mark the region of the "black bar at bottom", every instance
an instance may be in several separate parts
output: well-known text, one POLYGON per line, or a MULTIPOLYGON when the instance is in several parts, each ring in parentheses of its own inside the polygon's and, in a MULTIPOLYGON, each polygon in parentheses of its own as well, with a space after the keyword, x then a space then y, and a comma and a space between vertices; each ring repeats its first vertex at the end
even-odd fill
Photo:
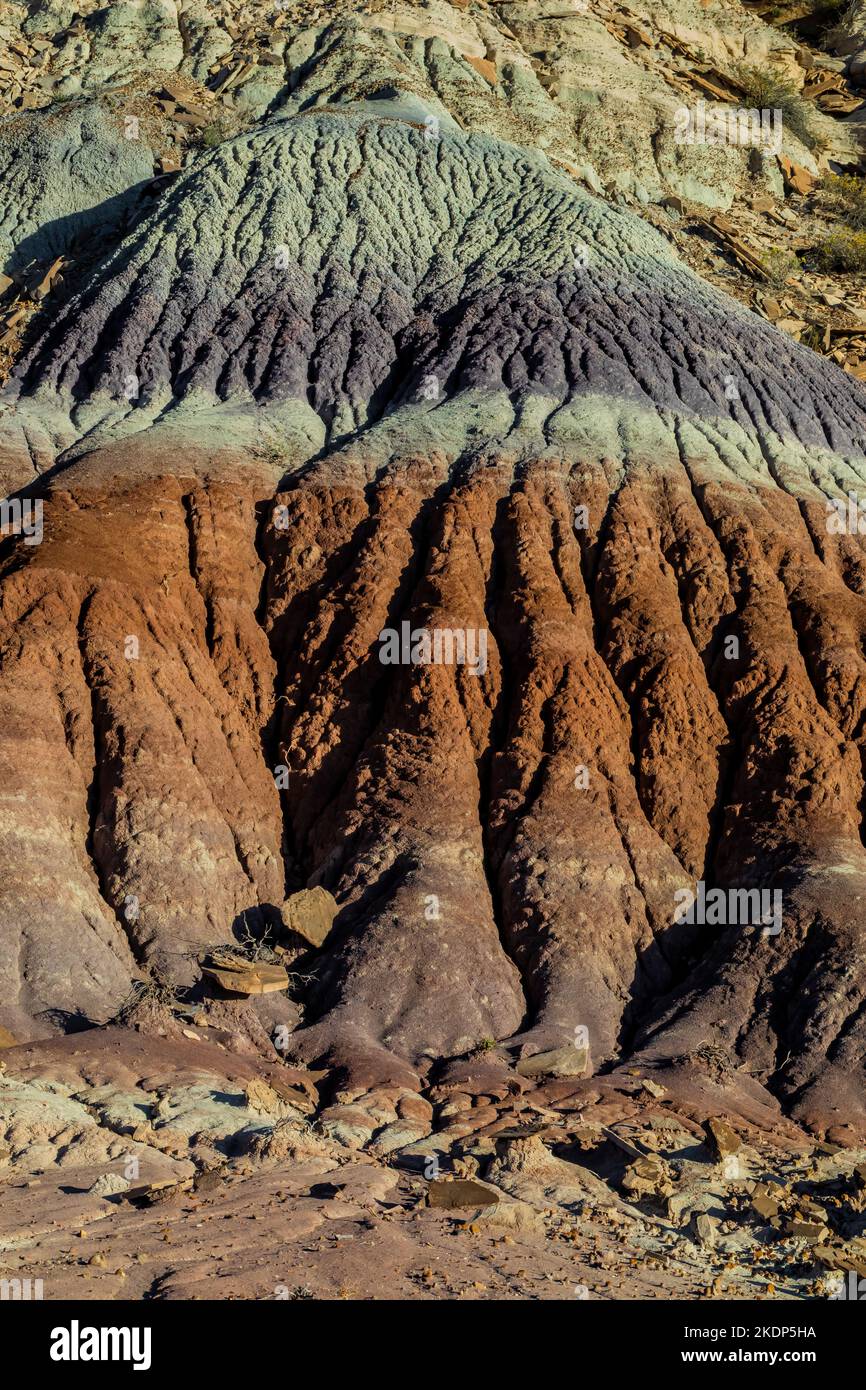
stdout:
POLYGON ((28 1368, 53 1383, 73 1374, 128 1371, 139 1375, 207 1375, 221 1379, 275 1371, 291 1348, 305 1360, 308 1378, 313 1357, 321 1358, 321 1371, 332 1380, 342 1361, 356 1373, 377 1345, 384 1356, 397 1356, 388 1375, 398 1374, 397 1343, 459 1348, 460 1379, 465 1379, 477 1354, 479 1369, 488 1377, 501 1355, 510 1378, 518 1372, 511 1361, 516 1350, 551 1369, 553 1356, 563 1372, 589 1367, 588 1356, 602 1373, 651 1375, 676 1369, 699 1383, 707 1371, 759 1367, 769 1382, 793 1369, 826 1376, 856 1361, 866 1325, 866 1310, 855 1300, 744 1302, 608 1302, 572 1300, 499 1304, 491 1301, 238 1302, 0 1302, 0 1325, 6 1347, 26 1347, 28 1368))

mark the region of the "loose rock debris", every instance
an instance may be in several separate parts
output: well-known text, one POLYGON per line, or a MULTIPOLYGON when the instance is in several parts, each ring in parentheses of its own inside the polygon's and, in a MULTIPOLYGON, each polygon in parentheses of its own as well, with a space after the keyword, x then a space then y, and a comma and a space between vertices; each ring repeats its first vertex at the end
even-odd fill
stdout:
MULTIPOLYGON (((498 1133, 488 1123, 451 1141, 444 1110, 473 1083, 465 1076, 457 1089, 437 1087, 427 1143, 439 1152, 439 1175, 425 1178, 404 1171, 397 1150, 385 1162, 345 1132, 326 1137, 316 1119, 285 1119, 259 1113, 254 1132, 239 1118, 226 1130, 216 1097, 238 1083, 229 1076, 211 1076, 212 1116, 200 1109, 181 1156, 168 1156, 158 1136, 187 1123, 182 1074, 214 1067, 200 1043, 184 1043, 182 1068, 170 1042, 128 1034, 103 1054, 98 1116, 81 1107, 76 1118, 76 1067, 95 1067, 65 1041, 49 1063, 36 1047, 15 1049, 13 1076, 0 1077, 0 1109, 7 1148, 0 1234, 4 1273, 42 1277, 59 1297, 94 1279, 93 1296, 138 1297, 157 1281, 165 1297, 270 1297, 278 1285, 304 1284, 315 1297, 405 1297, 418 1281, 431 1297, 573 1298, 572 1284, 587 1286, 590 1298, 831 1297, 839 1271, 862 1270, 866 1245, 861 1235, 864 1157, 853 1152, 819 1153, 800 1136, 772 1136, 748 1129, 738 1148, 748 1165, 737 1179, 720 1178, 716 1138, 729 1127, 715 1115, 700 1124, 686 1114, 653 1111, 657 1099, 609 1081, 574 1080, 572 1091, 554 1100, 544 1139, 525 1122, 498 1133), (51 1099, 42 1119, 11 1120, 3 1099, 11 1087, 51 1099), (162 1120, 142 1092, 123 1089, 137 1071, 158 1085, 168 1066, 175 1072, 162 1120), (636 1160, 610 1141, 625 1126, 646 1154, 636 1160), (151 1109, 152 1119, 132 1140, 124 1115, 151 1109), (29 1178, 37 1148, 43 1155, 36 1183, 29 1178), (458 1176, 459 1166, 474 1157, 476 1175, 458 1176), (134 1158, 140 1179, 123 1177, 134 1158), (374 1233, 377 1259, 370 1265, 369 1242, 374 1233)), ((528 1115, 539 1104, 532 1089, 509 1097, 502 1114, 528 1115)), ((248 1106, 272 1085, 259 1076, 244 1083, 248 1106)), ((379 1102, 370 1094, 354 1101, 372 1110, 379 1102)), ((327 1074, 318 1081, 324 1094, 333 1082, 327 1074)))

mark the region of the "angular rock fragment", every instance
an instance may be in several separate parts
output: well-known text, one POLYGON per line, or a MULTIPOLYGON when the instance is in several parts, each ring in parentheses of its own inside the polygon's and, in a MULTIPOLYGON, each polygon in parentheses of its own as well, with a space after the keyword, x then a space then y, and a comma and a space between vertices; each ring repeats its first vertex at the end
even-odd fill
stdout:
POLYGON ((451 1209, 465 1207, 481 1207, 497 1204, 501 1198, 496 1189, 484 1183, 471 1179, 457 1178, 455 1179, 441 1179, 431 1182, 427 1191, 428 1204, 432 1207, 443 1209, 451 1209))
POLYGON ((96 1180, 88 1190, 90 1194, 104 1197, 108 1197, 128 1192, 131 1183, 122 1174, 109 1172, 102 1175, 96 1180))
POLYGON ((517 1062, 515 1069, 520 1076, 527 1077, 552 1076, 582 1076, 586 1074, 589 1060, 588 1049, 568 1045, 563 1047, 525 1057, 517 1062))
POLYGON ((245 1085, 244 1092, 246 1103, 249 1108, 262 1114, 282 1118, 286 1115, 288 1109, 274 1088, 260 1078, 255 1078, 245 1085))
POLYGON ((123 1194, 126 1200, 134 1204, 141 1203, 145 1205, 170 1204, 178 1201, 193 1188, 193 1179, 179 1180, 172 1178, 166 1178, 147 1183, 128 1186, 123 1194))
POLYGON ((742 1147, 742 1141, 728 1123, 714 1117, 707 1120, 704 1125, 708 1143, 715 1157, 721 1160, 738 1153, 742 1147))
POLYGON ((485 1206, 473 1217, 473 1222, 482 1233, 505 1231, 525 1239, 530 1238, 543 1239, 546 1233, 545 1222, 542 1214, 528 1202, 510 1198, 503 1198, 495 1203, 485 1206))
POLYGON ((758 1192, 751 1199, 751 1210, 762 1220, 769 1221, 777 1217, 780 1210, 780 1204, 778 1200, 765 1192, 758 1192))
POLYGON ((285 991, 290 983, 285 966, 263 962, 251 962, 223 953, 214 953, 202 966, 202 972, 207 978, 215 980, 227 992, 248 996, 261 995, 285 991))
POLYGON ((814 1258, 826 1269, 835 1271, 846 1272, 852 1271, 861 1277, 866 1277, 866 1251, 851 1242, 838 1246, 816 1245, 811 1252, 814 1258))
POLYGON ((811 1243, 822 1242, 828 1237, 829 1233, 827 1226, 821 1222, 796 1219, 787 1221, 784 1228, 787 1234, 811 1243))
POLYGON ((660 1157, 653 1155, 646 1155, 630 1163, 623 1174, 622 1183, 623 1190, 635 1201, 645 1197, 669 1197, 674 1191, 675 1184, 667 1166, 660 1157))
POLYGON ((283 923, 287 930, 297 933, 317 949, 322 948, 330 933, 334 919, 339 909, 334 896, 319 885, 311 889, 303 889, 286 899, 281 909, 283 923))
POLYGON ((695 1239, 701 1246, 711 1249, 716 1246, 718 1235, 718 1222, 706 1212, 698 1214, 694 1220, 695 1239))

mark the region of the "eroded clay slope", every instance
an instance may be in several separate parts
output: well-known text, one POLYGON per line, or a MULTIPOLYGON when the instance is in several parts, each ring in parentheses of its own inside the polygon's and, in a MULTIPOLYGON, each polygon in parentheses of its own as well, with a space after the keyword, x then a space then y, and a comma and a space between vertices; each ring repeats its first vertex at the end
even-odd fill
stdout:
POLYGON ((274 928, 286 890, 321 882, 341 904, 335 929, 290 1000, 269 1001, 264 1021, 292 1026, 291 1051, 385 1080, 498 1041, 532 1054, 569 1042, 585 1028, 596 1069, 636 1055, 667 1066, 711 1043, 723 1050, 733 1100, 766 1087, 815 1128, 863 1124, 862 801, 864 575, 862 537, 830 533, 826 500, 863 487, 866 396, 858 383, 699 282, 643 222, 584 193, 543 155, 484 135, 430 126, 420 113, 348 96, 344 109, 283 114, 201 156, 95 269, 24 355, 4 394, 0 453, 9 490, 44 502, 41 544, 6 541, 1 585, 2 845, 7 866, 0 905, 0 1019, 21 1038, 112 1016, 140 972, 173 987, 199 988, 199 953, 242 929, 274 928), (782 930, 676 921, 677 893, 696 883, 783 893, 782 930), (484 665, 382 664, 380 633, 409 628, 485 633, 484 665))

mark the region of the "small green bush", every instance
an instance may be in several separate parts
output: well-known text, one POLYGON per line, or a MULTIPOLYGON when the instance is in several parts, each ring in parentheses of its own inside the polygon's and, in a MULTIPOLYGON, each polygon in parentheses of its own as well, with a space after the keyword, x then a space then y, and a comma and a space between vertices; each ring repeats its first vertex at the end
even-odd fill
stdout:
POLYGON ((859 272, 866 271, 866 231, 857 231, 846 228, 832 233, 816 245, 814 259, 817 268, 824 271, 859 272))
POLYGON ((841 217, 846 226, 856 230, 866 230, 866 180, 855 175, 829 175, 822 180, 821 192, 825 194, 831 206, 841 217))
POLYGON ((214 148, 229 138, 229 132, 224 120, 218 119, 202 129, 201 140, 204 147, 209 149, 214 148))
POLYGON ((819 141, 814 124, 814 109, 791 80, 771 68, 762 68, 746 65, 739 65, 732 74, 743 89, 743 105, 750 107, 781 111, 783 127, 798 138, 809 148, 814 148, 819 141))
MULTIPOLYGON (((821 36, 821 45, 831 52, 851 38, 860 26, 861 20, 861 7, 860 0, 833 0, 832 9, 836 11, 834 21, 825 28, 821 36)), ((830 5, 821 5, 822 9, 830 10, 830 5)))
POLYGON ((800 263, 795 255, 778 247, 773 247, 762 255, 761 259, 771 284, 778 289, 784 286, 792 275, 799 275, 801 271, 800 263))

